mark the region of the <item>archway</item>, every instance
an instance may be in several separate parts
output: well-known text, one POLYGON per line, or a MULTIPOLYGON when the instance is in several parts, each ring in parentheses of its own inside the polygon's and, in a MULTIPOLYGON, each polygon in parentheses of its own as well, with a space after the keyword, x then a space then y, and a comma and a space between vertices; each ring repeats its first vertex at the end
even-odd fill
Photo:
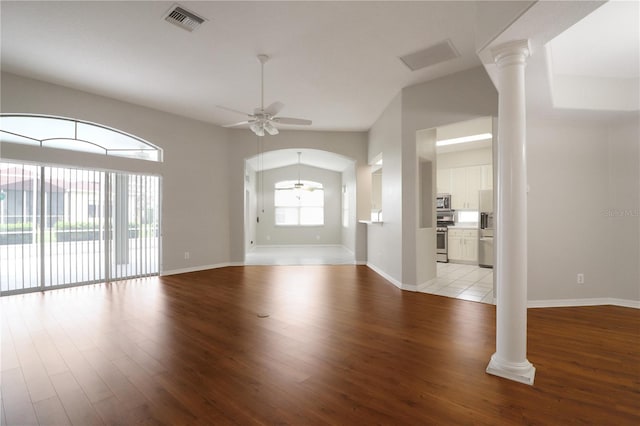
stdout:
POLYGON ((244 227, 245 233, 245 264, 336 264, 355 263, 355 249, 357 217, 356 212, 356 177, 355 160, 329 151, 305 148, 289 148, 263 152, 245 159, 244 203, 245 207, 244 227), (308 188, 302 184, 310 180, 314 184, 308 188))

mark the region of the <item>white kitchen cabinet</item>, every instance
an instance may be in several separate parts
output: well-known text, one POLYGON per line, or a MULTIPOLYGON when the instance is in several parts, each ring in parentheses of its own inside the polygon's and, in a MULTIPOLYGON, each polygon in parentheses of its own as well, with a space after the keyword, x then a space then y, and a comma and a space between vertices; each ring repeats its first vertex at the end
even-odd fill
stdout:
POLYGON ((462 231, 454 231, 449 228, 448 235, 448 258, 451 260, 462 260, 463 256, 462 249, 462 231))
POLYGON ((482 166, 473 166, 466 168, 466 208, 473 210, 478 210, 479 203, 478 192, 481 188, 482 178, 482 166))
POLYGON ((451 261, 461 261, 469 263, 476 263, 478 260, 478 230, 458 229, 449 228, 448 233, 448 256, 451 261))
POLYGON ((482 166, 471 166, 467 167, 451 168, 451 184, 452 208, 456 210, 466 209, 473 210, 478 210, 478 192, 481 188, 482 182, 482 166))
POLYGON ((480 189, 483 190, 493 189, 493 165, 481 165, 481 185, 480 189))
POLYGON ((466 168, 456 168, 450 169, 451 175, 451 196, 452 208, 456 210, 464 209, 466 204, 466 168))
POLYGON ((451 194, 451 171, 450 167, 445 169, 438 169, 436 175, 436 179, 437 193, 442 194, 451 194))
POLYGON ((463 259, 467 261, 474 262, 478 262, 478 230, 464 230, 463 233, 463 259))

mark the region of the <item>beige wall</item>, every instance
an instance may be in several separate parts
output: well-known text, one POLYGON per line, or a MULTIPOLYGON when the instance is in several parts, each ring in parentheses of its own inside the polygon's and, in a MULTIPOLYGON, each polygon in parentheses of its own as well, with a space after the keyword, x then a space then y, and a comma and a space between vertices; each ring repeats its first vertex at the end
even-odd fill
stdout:
MULTIPOLYGON (((383 153, 383 206, 384 225, 369 225, 368 244, 368 261, 379 271, 387 275, 404 288, 412 289, 421 284, 423 280, 435 274, 435 257, 422 258, 422 253, 429 253, 428 247, 435 246, 435 234, 427 231, 418 231, 418 176, 416 147, 418 131, 482 117, 497 115, 497 93, 483 68, 479 67, 421 84, 405 88, 390 104, 369 132, 369 160, 379 153, 383 153), (428 261, 429 267, 424 267, 428 261)), ((434 165, 434 172, 437 167, 437 161, 434 165)))
MULTIPOLYGON (((341 244, 346 248, 355 254, 356 248, 356 235, 360 235, 360 238, 366 238, 366 226, 358 223, 357 200, 358 191, 356 175, 355 164, 351 164, 341 175, 341 179, 342 187, 346 188, 347 192, 348 208, 348 223, 346 227, 341 226, 341 244)), ((362 264, 366 261, 366 242, 364 242, 362 249, 365 253, 359 260, 362 264)), ((366 188, 360 188, 363 192, 367 193, 366 188)))
MULTIPOLYGON (((403 89, 402 126, 403 176, 402 196, 403 208, 403 251, 407 254, 403 261, 403 282, 419 285, 417 274, 417 264, 428 260, 418 258, 415 248, 417 243, 417 214, 416 197, 417 173, 415 157, 416 132, 423 129, 428 129, 478 118, 497 115, 497 92, 483 67, 478 67, 414 86, 403 89)), ((435 260, 431 264, 435 270, 435 260)), ((432 242, 435 246, 435 234, 432 242)))
MULTIPOLYGON (((264 136, 263 151, 269 151, 290 148, 306 148, 323 150, 341 155, 354 161, 355 172, 358 191, 356 196, 358 217, 366 216, 369 195, 366 191, 367 185, 362 182, 368 168, 366 157, 367 138, 365 132, 322 132, 290 130, 282 129, 277 136, 264 136)), ((257 137, 247 130, 239 129, 229 130, 229 150, 226 159, 229 172, 227 183, 229 194, 227 207, 229 219, 228 226, 231 236, 230 243, 231 263, 240 263, 244 261, 245 252, 244 197, 244 191, 245 181, 244 176, 245 160, 257 154, 257 137)), ((355 248, 356 261, 366 261, 366 236, 363 228, 357 226, 354 230, 355 248)))
MULTIPOLYGON (((372 162, 377 155, 382 153, 383 157, 382 178, 382 207, 384 224, 373 224, 367 225, 367 260, 368 264, 391 280, 398 286, 402 286, 402 201, 401 192, 402 182, 401 133, 402 95, 398 94, 391 102, 369 131, 368 161, 372 162)), ((369 173, 369 182, 371 177, 369 173)))
POLYGON ((304 165, 298 166, 297 165, 267 170, 261 173, 264 184, 259 190, 258 198, 264 197, 264 213, 260 213, 260 220, 256 228, 257 245, 342 245, 341 206, 341 190, 342 174, 334 171, 304 165), (274 210, 274 184, 284 180, 296 180, 299 172, 302 180, 306 180, 321 183, 324 188, 324 204, 325 208, 324 225, 320 226, 276 226, 274 210))
POLYGON ((227 207, 228 191, 227 181, 228 171, 228 131, 213 125, 92 94, 10 74, 3 73, 1 77, 1 101, 0 108, 3 113, 30 113, 69 117, 106 125, 143 138, 163 149, 165 162, 158 163, 57 150, 49 150, 3 144, 1 154, 3 159, 8 159, 136 172, 153 173, 161 176, 163 189, 162 212, 163 245, 162 256, 162 271, 182 270, 229 262, 229 211, 227 207), (184 260, 184 251, 190 251, 190 259, 184 260))
POLYGON ((574 300, 611 298, 639 301, 640 297, 640 277, 638 272, 639 216, 638 217, 640 185, 638 145, 639 141, 637 120, 607 124, 595 121, 565 119, 561 120, 529 120, 527 133, 528 177, 530 188, 528 199, 528 234, 529 242, 528 299, 535 301, 574 300), (576 276, 579 272, 585 275, 585 284, 577 284, 576 276), (617 216, 608 212, 630 212, 629 216, 617 216))
MULTIPOLYGON (((632 116, 609 122, 582 120, 528 118, 529 238, 529 300, 551 300, 611 298, 640 301, 640 216, 640 159, 638 117, 632 116), (585 285, 576 285, 576 273, 585 273, 585 285)), ((1 112, 48 114, 75 118, 111 126, 143 138, 165 149, 164 164, 7 144, 0 147, 2 159, 156 174, 163 178, 163 271, 189 270, 244 260, 244 159, 256 154, 256 138, 244 130, 229 130, 198 121, 3 72, 1 83, 1 112), (192 257, 185 261, 183 252, 189 251, 192 257)), ((497 113, 497 96, 483 69, 477 68, 405 89, 396 96, 367 134, 356 132, 321 132, 283 131, 279 136, 265 138, 265 149, 314 148, 338 153, 354 160, 356 217, 363 220, 369 217, 370 197, 369 159, 383 151, 383 225, 357 225, 351 236, 342 235, 343 244, 354 247, 357 261, 367 261, 397 284, 419 284, 417 262, 423 262, 418 253, 416 190, 416 131, 497 113)))
POLYGON ((608 127, 608 190, 609 196, 605 213, 610 231, 609 239, 611 262, 611 274, 616 290, 609 296, 626 300, 640 301, 640 120, 637 116, 633 119, 612 123, 608 127))

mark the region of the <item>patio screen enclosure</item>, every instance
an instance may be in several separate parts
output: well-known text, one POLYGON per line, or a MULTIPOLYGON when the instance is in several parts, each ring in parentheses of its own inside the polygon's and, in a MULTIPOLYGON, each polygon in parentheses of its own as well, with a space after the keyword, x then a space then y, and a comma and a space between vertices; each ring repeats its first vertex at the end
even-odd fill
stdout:
POLYGON ((160 202, 160 180, 157 176, 9 163, 0 163, 0 290, 2 295, 38 291, 46 289, 153 275, 159 274, 160 202))

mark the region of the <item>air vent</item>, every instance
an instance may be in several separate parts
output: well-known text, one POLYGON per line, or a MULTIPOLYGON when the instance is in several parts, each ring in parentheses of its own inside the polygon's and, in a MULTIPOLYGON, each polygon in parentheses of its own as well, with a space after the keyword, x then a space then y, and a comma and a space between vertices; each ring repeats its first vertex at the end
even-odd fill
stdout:
POLYGON ((207 20, 189 11, 178 5, 174 5, 165 15, 164 19, 168 22, 188 31, 191 32, 197 29, 200 25, 207 20))
POLYGON ((408 68, 414 71, 453 59, 460 56, 449 39, 422 50, 400 57, 400 58, 408 68))

